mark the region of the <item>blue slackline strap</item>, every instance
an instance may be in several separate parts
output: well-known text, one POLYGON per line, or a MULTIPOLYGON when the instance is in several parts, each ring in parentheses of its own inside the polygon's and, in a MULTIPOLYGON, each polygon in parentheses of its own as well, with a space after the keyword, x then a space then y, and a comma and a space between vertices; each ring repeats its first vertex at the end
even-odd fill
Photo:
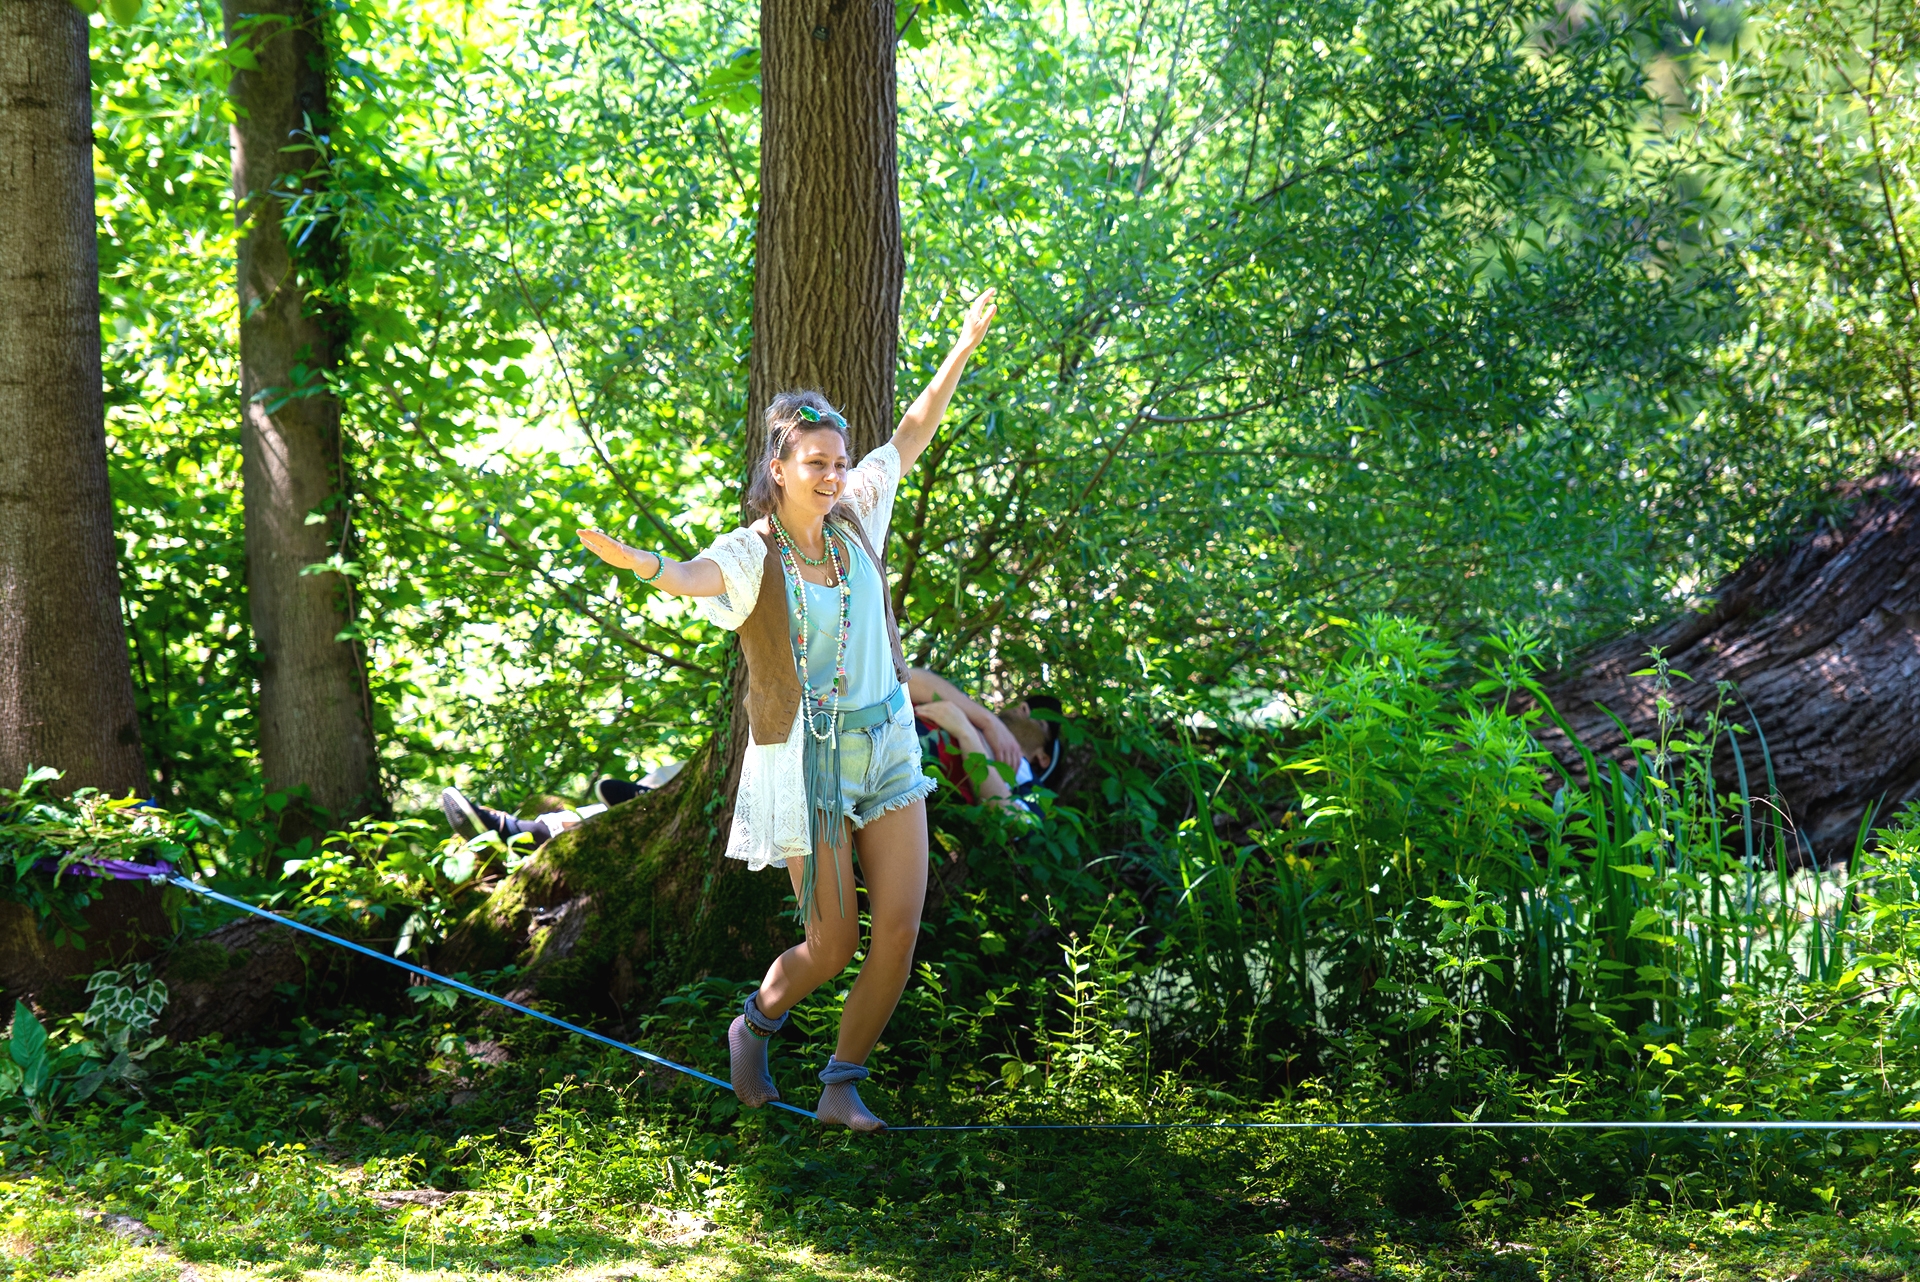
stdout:
POLYGON ((1242 1122, 911 1125, 888 1126, 888 1132, 1051 1131, 1122 1130, 1379 1130, 1402 1129, 1498 1130, 1562 1130, 1827 1131, 1920 1131, 1920 1121, 1797 1121, 1787 1120, 1561 1121, 1541 1120, 1485 1121, 1242 1122))
MULTIPOLYGON (((1920 1119, 1901 1121, 1680 1120, 1670 1121, 1483 1121, 1474 1120, 1430 1121, 1085 1123, 903 1125, 887 1127, 887 1133, 945 1133, 1009 1131, 1308 1130, 1680 1130, 1703 1131, 1920 1131, 1920 1119)), ((188 891, 399 968, 436 983, 507 1008, 730 1092, 731 1084, 713 1076, 480 989, 210 889, 175 874, 163 879, 188 891)), ((818 1121, 816 1113, 775 1100, 771 1107, 818 1121)))
MULTIPOLYGON (((186 878, 175 875, 167 879, 170 883, 188 891, 394 966, 430 981, 499 1005, 663 1067, 731 1092, 731 1084, 718 1078, 454 979, 444 976, 281 915, 270 912, 200 885, 186 878)), ((817 1120, 813 1112, 779 1101, 771 1101, 771 1107, 817 1120)))

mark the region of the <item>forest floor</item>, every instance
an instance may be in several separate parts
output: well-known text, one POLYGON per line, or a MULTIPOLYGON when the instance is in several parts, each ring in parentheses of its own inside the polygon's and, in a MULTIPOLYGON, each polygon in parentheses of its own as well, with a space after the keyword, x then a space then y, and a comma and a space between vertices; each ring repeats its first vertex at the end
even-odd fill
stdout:
POLYGON ((450 1194, 424 1189, 353 1193, 357 1171, 314 1159, 313 1187, 330 1191, 293 1217, 271 1212, 249 1222, 224 1202, 223 1228, 200 1221, 174 1242, 144 1222, 92 1203, 61 1180, 18 1172, 0 1186, 0 1277, 108 1282, 227 1282, 238 1278, 447 1282, 484 1277, 570 1282, 654 1279, 1089 1279, 1122 1278, 1399 1279, 1626 1280, 1813 1282, 1823 1279, 1896 1279, 1920 1273, 1920 1234, 1910 1218, 1889 1211, 1843 1217, 1637 1208, 1491 1225, 1364 1214, 1346 1222, 1274 1222, 1250 1213, 1197 1235, 1170 1221, 1155 1231, 1085 1222, 1071 1208, 1004 1205, 928 1221, 911 1202, 814 1205, 805 1215, 719 1213, 720 1217, 647 1205, 607 1208, 557 1229, 500 1227, 531 1222, 502 1204, 502 1193, 450 1194))

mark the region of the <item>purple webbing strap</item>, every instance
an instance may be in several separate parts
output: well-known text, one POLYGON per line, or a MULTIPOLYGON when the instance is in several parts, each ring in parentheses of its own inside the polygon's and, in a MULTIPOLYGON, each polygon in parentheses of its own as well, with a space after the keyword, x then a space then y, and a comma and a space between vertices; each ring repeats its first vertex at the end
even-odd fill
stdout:
MULTIPOLYGON (((141 880, 154 882, 167 881, 174 874, 171 865, 164 861, 151 864, 142 864, 124 860, 87 857, 69 864, 64 872, 117 880, 141 880)), ((45 858, 34 865, 36 871, 53 873, 59 870, 59 861, 45 858)))

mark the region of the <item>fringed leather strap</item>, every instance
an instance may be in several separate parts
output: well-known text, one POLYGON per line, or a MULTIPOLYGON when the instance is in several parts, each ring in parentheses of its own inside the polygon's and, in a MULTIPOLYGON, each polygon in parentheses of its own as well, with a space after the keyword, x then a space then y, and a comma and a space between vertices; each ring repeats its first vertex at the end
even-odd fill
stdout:
POLYGON ((888 698, 868 707, 840 713, 825 739, 814 737, 812 717, 829 717, 826 713, 808 707, 803 697, 802 728, 806 738, 802 748, 804 781, 809 817, 810 852, 804 864, 796 916, 803 928, 809 918, 817 882, 817 865, 822 849, 836 852, 833 863, 840 916, 846 918, 845 889, 838 869, 837 850, 845 818, 842 790, 841 731, 869 729, 888 720, 906 707, 907 697, 904 687, 897 686, 888 698))

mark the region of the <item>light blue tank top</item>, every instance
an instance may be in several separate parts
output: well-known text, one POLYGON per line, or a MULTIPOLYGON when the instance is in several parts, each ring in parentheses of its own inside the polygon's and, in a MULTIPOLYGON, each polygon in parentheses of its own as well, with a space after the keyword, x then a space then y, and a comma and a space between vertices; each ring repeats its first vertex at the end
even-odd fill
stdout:
MULTIPOLYGON (((831 533, 850 570, 850 630, 845 659, 848 683, 839 705, 844 712, 867 707, 887 699, 898 682, 886 637, 882 578, 854 538, 836 529, 831 533)), ((837 639, 833 633, 839 622, 839 589, 794 580, 788 573, 790 617, 798 621, 797 591, 807 592, 808 644, 812 679, 808 686, 815 698, 830 693, 837 639)))

